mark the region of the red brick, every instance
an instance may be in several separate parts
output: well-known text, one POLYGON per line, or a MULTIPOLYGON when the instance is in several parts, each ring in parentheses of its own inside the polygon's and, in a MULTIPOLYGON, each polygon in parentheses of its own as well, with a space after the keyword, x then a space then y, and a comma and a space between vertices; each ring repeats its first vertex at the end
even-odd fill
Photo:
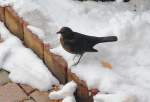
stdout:
POLYGON ((49 98, 48 97, 49 93, 47 92, 42 92, 37 91, 33 92, 30 96, 37 102, 51 102, 49 98))
POLYGON ((77 89, 75 94, 77 102, 93 102, 93 97, 94 96, 90 95, 90 91, 89 91, 87 86, 85 82, 81 80, 73 73, 69 70, 68 73, 68 81, 71 81, 72 80, 76 82, 77 84, 77 89))
POLYGON ((62 100, 50 100, 48 97, 49 93, 47 92, 42 92, 36 91, 32 93, 31 96, 36 102, 62 102, 62 100))
POLYGON ((18 37, 22 40, 23 40, 23 21, 15 12, 11 7, 5 7, 5 24, 10 31, 12 33, 18 37))
POLYGON ((34 34, 28 29, 27 30, 27 25, 25 22, 23 27, 24 29, 24 42, 26 46, 30 48, 42 59, 44 59, 44 45, 42 41, 34 34))
POLYGON ((48 48, 44 47, 44 61, 48 67, 49 69, 60 82, 60 83, 65 84, 67 81, 67 64, 63 58, 57 55, 54 55, 54 54, 50 52, 48 48))
POLYGON ((32 92, 36 89, 34 88, 33 88, 30 86, 22 84, 20 84, 20 85, 26 93, 27 94, 33 93, 32 92))
POLYGON ((17 84, 13 83, 8 83, 7 85, 3 86, 0 87, 0 102, 19 102, 28 98, 27 96, 21 89, 17 84))

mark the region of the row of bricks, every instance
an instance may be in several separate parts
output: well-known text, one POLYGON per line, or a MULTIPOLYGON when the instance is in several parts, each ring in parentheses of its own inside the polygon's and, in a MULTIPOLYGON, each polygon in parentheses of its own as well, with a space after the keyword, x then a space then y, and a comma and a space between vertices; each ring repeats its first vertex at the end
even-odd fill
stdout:
POLYGON ((10 82, 6 84, 1 86, 0 84, 0 102, 63 102, 60 100, 51 100, 48 98, 49 92, 48 90, 48 92, 42 91, 42 92, 38 90, 26 85, 18 84, 10 82))
POLYGON ((93 97, 91 93, 93 91, 88 90, 86 83, 82 80, 81 80, 73 73, 68 69, 67 64, 62 57, 54 54, 49 51, 49 47, 45 44, 34 34, 28 29, 27 28, 28 23, 26 22, 16 14, 16 13, 12 8, 8 6, 9 7, 0 7, 0 20, 4 22, 6 26, 10 31, 12 33, 18 37, 23 41, 26 46, 27 47, 31 48, 43 61, 47 65, 49 69, 60 82, 60 83, 64 84, 71 80, 74 80, 78 85, 77 90, 75 94, 77 101, 78 102, 93 102, 93 97))

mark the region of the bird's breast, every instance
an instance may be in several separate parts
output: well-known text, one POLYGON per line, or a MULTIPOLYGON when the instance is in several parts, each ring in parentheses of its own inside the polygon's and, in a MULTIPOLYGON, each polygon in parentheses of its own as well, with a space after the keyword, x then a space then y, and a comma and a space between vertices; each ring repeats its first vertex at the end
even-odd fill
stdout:
POLYGON ((73 51, 73 47, 70 47, 72 46, 64 42, 64 40, 62 36, 60 39, 60 42, 62 46, 64 49, 65 50, 70 53, 75 54, 74 49, 73 51))

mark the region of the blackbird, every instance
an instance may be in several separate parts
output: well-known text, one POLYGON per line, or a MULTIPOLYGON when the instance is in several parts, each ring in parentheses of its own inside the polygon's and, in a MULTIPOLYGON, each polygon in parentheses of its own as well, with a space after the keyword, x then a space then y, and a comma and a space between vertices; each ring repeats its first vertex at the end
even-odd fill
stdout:
POLYGON ((94 46, 95 45, 99 43, 108 42, 117 41, 117 37, 115 36, 99 37, 85 35, 77 32, 74 32, 71 28, 67 27, 63 27, 60 29, 61 30, 57 32, 57 34, 61 34, 60 41, 61 44, 64 49, 68 52, 73 54, 80 55, 79 60, 77 62, 76 61, 74 65, 77 65, 80 61, 81 58, 85 52, 98 52, 97 50, 93 48, 94 46))

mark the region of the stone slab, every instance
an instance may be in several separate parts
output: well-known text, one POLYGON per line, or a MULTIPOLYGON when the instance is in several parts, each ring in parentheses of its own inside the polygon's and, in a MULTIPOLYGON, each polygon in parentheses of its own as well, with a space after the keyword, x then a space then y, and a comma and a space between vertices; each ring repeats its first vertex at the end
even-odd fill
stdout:
POLYGON ((20 84, 20 85, 25 92, 25 93, 29 95, 31 93, 36 89, 34 88, 33 88, 30 86, 24 84, 20 84))
POLYGON ((0 102, 21 102, 23 100, 28 99, 27 95, 25 94, 17 84, 13 83, 9 83, 5 85, 0 87, 0 102))
POLYGON ((9 82, 10 82, 9 76, 8 78, 9 73, 3 70, 1 70, 0 73, 0 86, 1 86, 9 82))

